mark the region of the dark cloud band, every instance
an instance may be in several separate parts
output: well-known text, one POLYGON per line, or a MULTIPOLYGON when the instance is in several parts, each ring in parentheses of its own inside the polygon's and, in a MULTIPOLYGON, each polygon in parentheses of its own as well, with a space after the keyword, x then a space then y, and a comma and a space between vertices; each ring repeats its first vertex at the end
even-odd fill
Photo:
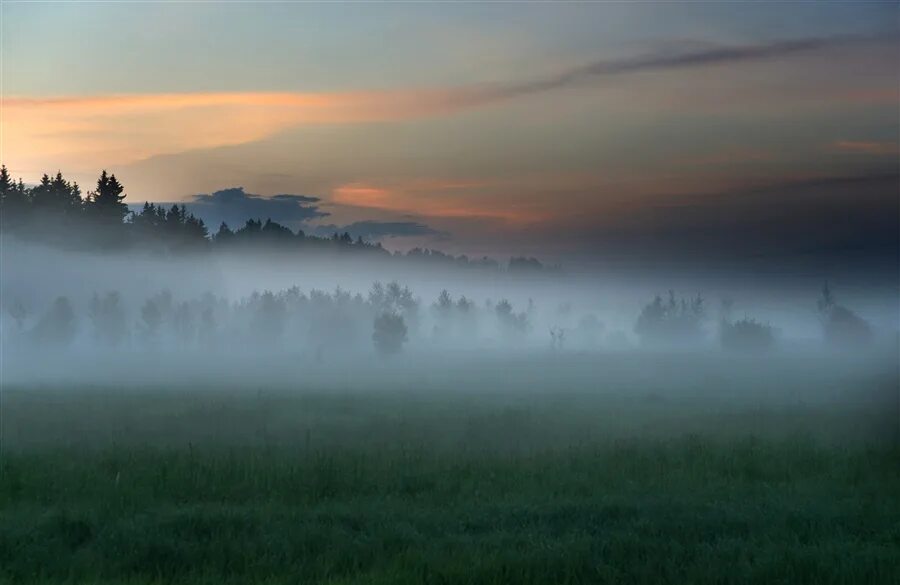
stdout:
POLYGON ((663 71, 776 59, 803 53, 855 45, 897 42, 899 37, 895 34, 890 35, 818 37, 774 42, 763 44, 739 46, 719 46, 684 52, 661 51, 617 60, 599 60, 549 77, 499 86, 484 90, 481 97, 486 100, 495 100, 548 91, 579 84, 595 78, 651 71, 663 71))
POLYGON ((242 187, 234 187, 207 194, 194 195, 186 205, 189 211, 200 217, 211 227, 215 228, 223 221, 233 227, 239 227, 249 219, 270 219, 295 228, 307 221, 325 217, 330 214, 321 210, 318 205, 320 198, 306 195, 280 194, 269 197, 246 193, 242 187))

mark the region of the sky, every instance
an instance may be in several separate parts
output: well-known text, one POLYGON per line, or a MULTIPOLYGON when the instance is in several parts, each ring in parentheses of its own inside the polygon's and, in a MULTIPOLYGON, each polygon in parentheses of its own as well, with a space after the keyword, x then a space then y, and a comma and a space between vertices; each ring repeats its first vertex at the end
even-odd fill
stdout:
POLYGON ((183 201, 212 223, 265 216, 315 234, 342 228, 397 248, 421 245, 472 255, 532 255, 549 259, 636 263, 662 258, 768 259, 789 256, 839 264, 849 259, 896 261, 900 58, 897 2, 298 3, 182 2, 9 2, 2 2, 2 162, 28 183, 59 170, 89 190, 102 168, 115 173, 125 185, 129 203, 183 201))

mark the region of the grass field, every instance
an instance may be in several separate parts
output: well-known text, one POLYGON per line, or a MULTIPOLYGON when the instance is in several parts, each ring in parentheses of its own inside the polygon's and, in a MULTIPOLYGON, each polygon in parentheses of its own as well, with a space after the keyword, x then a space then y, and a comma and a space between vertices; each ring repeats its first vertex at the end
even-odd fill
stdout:
POLYGON ((443 390, 339 388, 264 389, 216 388, 7 388, 3 396, 3 453, 0 462, 0 582, 20 583, 895 583, 900 571, 900 451, 890 429, 894 404, 883 399, 897 382, 891 369, 824 366, 815 374, 783 376, 777 391, 737 400, 732 392, 749 377, 676 368, 666 377, 627 386, 627 364, 594 363, 546 388, 513 393, 512 388, 443 390), (691 381, 709 377, 732 384, 718 393, 691 381))

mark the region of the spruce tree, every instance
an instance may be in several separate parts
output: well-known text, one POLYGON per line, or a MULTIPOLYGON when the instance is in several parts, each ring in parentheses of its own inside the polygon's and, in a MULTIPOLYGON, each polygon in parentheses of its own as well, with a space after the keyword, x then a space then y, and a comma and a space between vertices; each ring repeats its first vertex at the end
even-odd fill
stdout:
POLYGON ((0 225, 5 229, 13 228, 18 225, 27 209, 28 202, 24 185, 20 179, 17 185, 13 180, 4 164, 0 168, 0 225))
POLYGON ((15 185, 11 178, 5 165, 0 165, 0 202, 4 202, 9 194, 15 189, 15 185))
POLYGON ((125 197, 123 185, 117 179, 114 174, 109 175, 105 169, 98 180, 96 190, 90 195, 90 205, 94 215, 105 223, 118 224, 122 223, 128 211, 127 206, 124 202, 125 197))

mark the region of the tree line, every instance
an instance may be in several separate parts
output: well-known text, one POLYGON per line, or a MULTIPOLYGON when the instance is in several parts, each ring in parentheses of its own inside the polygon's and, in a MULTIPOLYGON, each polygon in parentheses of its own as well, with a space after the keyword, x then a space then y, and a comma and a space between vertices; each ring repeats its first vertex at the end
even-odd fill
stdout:
POLYGON ((480 307, 463 296, 454 300, 446 291, 428 308, 408 288, 396 282, 375 282, 367 294, 353 294, 339 287, 330 292, 314 289, 306 293, 295 286, 285 290, 257 292, 233 302, 209 293, 193 299, 179 300, 167 289, 136 302, 115 291, 94 294, 83 308, 65 296, 58 297, 43 310, 34 310, 19 298, 6 304, 4 333, 16 347, 54 348, 61 349, 86 341, 96 348, 134 348, 144 350, 162 349, 215 351, 232 349, 243 351, 249 346, 261 351, 280 350, 312 351, 318 360, 337 354, 356 354, 373 349, 384 356, 399 353, 409 339, 428 340, 437 345, 455 342, 471 343, 480 337, 502 336, 504 342, 511 343, 524 338, 530 329, 526 312, 515 312, 507 299, 495 304, 488 300, 480 307))
POLYGON ((143 250, 159 250, 177 253, 189 251, 261 248, 280 250, 337 250, 381 255, 450 266, 496 270, 505 268, 511 272, 532 272, 550 269, 534 258, 512 257, 504 268, 495 260, 487 257, 471 258, 465 255, 454 256, 435 250, 416 247, 406 252, 389 252, 378 242, 368 242, 360 236, 354 239, 349 233, 334 233, 329 237, 320 237, 293 230, 270 219, 248 218, 242 226, 232 227, 223 221, 213 233, 202 219, 189 212, 185 204, 162 205, 146 201, 138 211, 131 211, 125 203, 125 188, 115 175, 103 170, 93 190, 84 193, 77 182, 69 181, 58 171, 54 177, 44 173, 38 185, 26 186, 21 178, 14 182, 5 165, 0 165, 0 232, 28 240, 71 248, 117 250, 139 245, 143 250))
MULTIPOLYGON (((36 312, 19 300, 6 303, 3 333, 14 347, 63 348, 87 341, 92 348, 132 348, 146 350, 246 351, 247 346, 259 351, 281 350, 307 352, 318 361, 337 355, 357 355, 374 350, 384 356, 400 353, 408 342, 437 349, 453 347, 513 348, 544 345, 553 351, 609 349, 624 349, 630 345, 623 330, 607 332, 604 324, 591 312, 572 320, 571 306, 565 303, 554 311, 538 312, 532 300, 518 310, 506 299, 477 303, 463 295, 455 298, 446 289, 430 304, 423 303, 409 288, 396 282, 374 283, 366 295, 337 288, 331 292, 314 289, 306 293, 295 286, 278 292, 264 291, 233 301, 207 293, 195 299, 178 300, 167 289, 142 299, 127 299, 117 292, 96 293, 81 310, 68 297, 58 297, 46 308, 36 312)), ((702 297, 679 298, 671 290, 667 297, 657 296, 643 307, 635 321, 634 332, 641 347, 688 348, 708 347, 706 304, 702 297)), ((842 350, 868 347, 875 340, 870 325, 849 308, 838 303, 827 284, 816 304, 825 343, 842 350)), ((733 319, 733 302, 724 299, 718 320, 717 341, 723 350, 760 353, 772 350, 779 340, 777 328, 749 317, 733 319)))
MULTIPOLYGON (((674 292, 670 290, 666 299, 658 295, 642 309, 635 325, 635 331, 643 345, 658 346, 688 346, 702 343, 705 336, 704 323, 708 317, 705 301, 700 295, 690 298, 677 298, 674 292)), ((831 347, 839 349, 850 349, 865 348, 873 342, 874 336, 871 325, 854 311, 838 302, 827 282, 823 287, 815 306, 822 330, 823 341, 831 347)), ((718 338, 722 347, 729 350, 744 351, 766 351, 775 346, 778 335, 777 328, 746 315, 738 320, 733 317, 734 301, 727 298, 722 300, 718 322, 718 338)))

